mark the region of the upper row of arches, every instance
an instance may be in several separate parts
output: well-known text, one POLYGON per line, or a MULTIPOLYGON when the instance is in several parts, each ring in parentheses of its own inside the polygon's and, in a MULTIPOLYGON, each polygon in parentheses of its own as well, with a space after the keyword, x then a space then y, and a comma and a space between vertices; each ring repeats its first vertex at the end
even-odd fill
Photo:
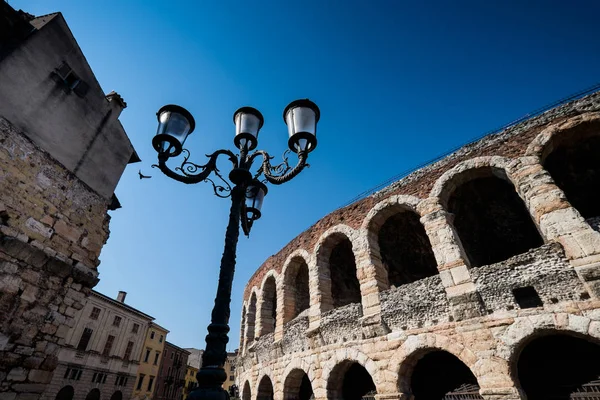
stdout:
POLYGON ((499 262, 545 243, 540 230, 532 192, 556 187, 565 206, 571 205, 585 218, 600 216, 600 204, 595 197, 595 188, 600 187, 600 113, 592 113, 569 129, 542 132, 530 145, 525 156, 515 160, 499 157, 481 157, 463 162, 442 175, 435 184, 428 199, 424 200, 411 196, 394 196, 381 202, 370 211, 358 231, 341 224, 324 233, 312 254, 299 249, 289 256, 282 270, 281 279, 274 269, 267 273, 260 288, 254 287, 243 307, 242 320, 242 343, 276 330, 278 309, 283 314, 280 322, 286 323, 310 307, 312 301, 318 312, 360 302, 368 288, 361 288, 361 274, 373 273, 370 282, 382 291, 438 274, 440 267, 453 262, 452 254, 458 254, 466 266, 475 267, 499 262), (532 174, 537 186, 521 181, 515 172, 524 170, 532 174))

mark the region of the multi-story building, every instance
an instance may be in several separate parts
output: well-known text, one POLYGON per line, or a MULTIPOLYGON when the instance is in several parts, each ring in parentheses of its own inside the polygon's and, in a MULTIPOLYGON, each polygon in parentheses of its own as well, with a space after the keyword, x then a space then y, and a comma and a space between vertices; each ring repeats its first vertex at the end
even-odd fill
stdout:
POLYGON ((185 377, 188 359, 190 352, 169 342, 165 342, 162 361, 160 366, 156 389, 154 395, 154 400, 177 400, 181 399, 183 388, 185 384, 185 377))
POLYGON ((127 164, 139 160, 119 120, 120 113, 127 105, 114 91, 106 95, 61 14, 57 13, 36 17, 13 9, 6 1, 0 1, 0 171, 0 260, 0 388, 3 399, 38 399, 45 390, 58 363, 59 350, 75 323, 76 313, 83 308, 90 290, 98 281, 99 254, 109 235, 108 210, 118 208, 114 190, 127 164))
MULTIPOLYGON (((238 350, 233 351, 235 352, 228 352, 226 361, 224 367, 227 377, 222 387, 232 395, 237 394, 237 387, 235 384, 235 375, 238 350)), ((202 366, 202 356, 204 351, 196 348, 185 348, 190 354, 188 358, 188 370, 194 370, 197 372, 202 366)), ((190 380, 191 384, 186 384, 187 391, 184 392, 189 394, 189 391, 197 386, 197 382, 195 378, 196 372, 192 376, 186 376, 186 380, 190 380)))
POLYGON ((120 292, 116 300, 92 290, 84 307, 77 316, 75 327, 67 333, 65 346, 59 351, 58 364, 51 381, 43 395, 43 399, 52 400, 56 398, 62 399, 66 393, 73 393, 73 400, 93 398, 97 395, 104 399, 120 400, 131 398, 139 364, 139 356, 144 344, 145 333, 154 318, 124 303, 126 292, 120 292))
POLYGON ((156 379, 158 375, 163 355, 167 335, 169 331, 154 322, 150 322, 145 336, 145 340, 141 350, 140 361, 133 393, 132 398, 141 400, 152 399, 156 386, 156 379))
POLYGON ((188 363, 186 370, 185 377, 185 382, 184 387, 182 391, 182 400, 186 399, 188 394, 195 388, 198 386, 196 376, 199 368, 189 365, 189 358, 188 363))
POLYGON ((223 388, 229 392, 232 397, 237 393, 237 387, 235 384, 236 367, 237 355, 237 350, 234 352, 228 352, 226 361, 224 367, 224 369, 227 375, 227 379, 223 384, 223 388))

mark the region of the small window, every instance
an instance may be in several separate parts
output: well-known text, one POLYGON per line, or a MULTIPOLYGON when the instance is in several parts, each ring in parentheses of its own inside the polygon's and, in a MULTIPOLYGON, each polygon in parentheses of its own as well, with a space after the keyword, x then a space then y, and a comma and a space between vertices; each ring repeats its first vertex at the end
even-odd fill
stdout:
POLYGON ((155 356, 154 360, 153 365, 157 365, 158 363, 159 358, 160 354, 160 353, 158 350, 155 354, 155 356))
POLYGON ((234 375, 231 375, 229 378, 230 381, 234 381, 235 379, 234 375))
POLYGON ((59 67, 55 69, 55 73, 62 81, 68 91, 72 90, 76 94, 81 97, 85 96, 90 87, 76 75, 71 68, 65 61, 59 67))
POLYGON ((95 382, 97 377, 98 373, 94 372, 93 376, 92 377, 92 382, 95 382))
POLYGON ((129 341, 126 348, 124 356, 124 360, 128 360, 130 359, 134 344, 134 342, 130 341, 129 341))
POLYGON ((90 314, 90 319, 95 320, 97 320, 99 316, 101 310, 99 309, 101 308, 94 307, 93 308, 90 314))
POLYGON ((120 326, 122 319, 120 316, 115 316, 114 320, 113 321, 113 326, 118 327, 120 326))
POLYGON ((232 372, 235 371, 235 365, 231 364, 230 369, 232 372))
POLYGON ((132 333, 138 333, 140 324, 134 323, 132 329, 132 333))
POLYGON ((146 352, 144 358, 144 362, 147 363, 150 355, 151 350, 150 349, 146 349, 146 352))
POLYGON ((540 307, 544 305, 536 290, 531 286, 513 289, 513 294, 517 303, 521 309, 540 307))
POLYGON ((150 339, 154 339, 155 335, 155 331, 151 331, 150 338, 150 339))
POLYGON ((143 382, 145 376, 144 374, 140 374, 138 382, 136 389, 137 390, 141 390, 143 382))
POLYGON ((104 356, 108 357, 112 348, 115 337, 111 335, 108 335, 102 354, 104 356))
POLYGON ((154 381, 154 377, 152 376, 149 377, 149 382, 147 387, 147 391, 151 391, 152 390, 152 386, 154 381))
POLYGON ((170 359, 173 360, 174 356, 174 352, 172 352, 170 356, 170 359))
POLYGON ((162 343, 164 338, 162 334, 161 336, 160 334, 159 343, 162 343))
POLYGON ((84 351, 86 350, 92 334, 93 330, 89 328, 85 328, 83 332, 77 347, 77 350, 84 351))

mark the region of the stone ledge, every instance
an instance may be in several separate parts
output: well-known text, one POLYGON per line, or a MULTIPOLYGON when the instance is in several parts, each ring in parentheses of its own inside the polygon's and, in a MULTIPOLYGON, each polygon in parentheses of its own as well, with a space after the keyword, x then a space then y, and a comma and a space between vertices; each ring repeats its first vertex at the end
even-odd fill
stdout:
POLYGON ((93 269, 79 262, 72 265, 65 261, 47 254, 42 250, 20 240, 18 238, 0 234, 0 250, 20 261, 28 264, 37 269, 39 269, 61 278, 72 277, 74 282, 79 283, 87 287, 92 288, 99 282, 98 273, 93 269))

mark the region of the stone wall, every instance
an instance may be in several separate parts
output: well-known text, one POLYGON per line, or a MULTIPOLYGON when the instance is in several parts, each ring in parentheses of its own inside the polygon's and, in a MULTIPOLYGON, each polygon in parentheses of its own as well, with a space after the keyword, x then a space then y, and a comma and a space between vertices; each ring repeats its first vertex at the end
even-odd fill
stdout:
POLYGON ((0 118, 0 366, 0 396, 1 400, 24 399, 36 399, 50 380, 57 363, 58 350, 68 331, 74 324, 74 315, 83 307, 85 297, 98 280, 97 268, 100 251, 109 234, 106 200, 94 192, 19 132, 5 119, 0 118))
MULTIPOLYGON (((275 332, 264 336, 261 317, 251 327, 248 313, 243 321, 238 387, 251 387, 251 399, 256 399, 259 383, 266 375, 273 383, 276 400, 293 391, 285 382, 294 370, 302 370, 310 382, 316 399, 339 399, 343 369, 356 362, 373 378, 378 399, 412 399, 411 376, 416 364, 426 355, 439 350, 454 356, 472 372, 479 395, 488 400, 526 398, 515 373, 520 351, 535 337, 560 332, 600 344, 600 235, 596 218, 584 219, 544 166, 544 160, 561 142, 576 145, 578 139, 600 136, 600 92, 560 107, 464 147, 449 156, 414 173, 367 198, 328 215, 297 237, 258 269, 246 286, 243 308, 260 316, 265 304, 265 280, 275 280, 277 296, 275 332), (428 242, 437 267, 432 276, 416 269, 405 281, 388 276, 391 255, 397 269, 402 267, 402 257, 416 245, 408 245, 400 255, 386 240, 390 230, 381 228, 397 214, 408 211, 417 215, 426 235, 418 247, 418 257, 428 242), (293 319, 292 299, 296 292, 292 274, 303 261, 308 266, 310 306, 306 313, 293 319), (360 302, 341 306, 339 295, 331 288, 353 270, 360 287, 360 302), (503 195, 483 201, 476 196, 451 197, 467 185, 472 195, 493 188, 503 195), (474 258, 463 246, 465 238, 480 257, 494 250, 495 256, 474 258), (349 241, 343 260, 335 259, 337 245, 349 241), (491 243, 485 235, 492 229, 505 243, 491 243), (250 295, 257 297, 256 310, 249 308, 250 295), (461 214, 454 215, 450 210, 459 202, 461 214), (493 203, 494 212, 485 215, 487 203, 493 203), (525 226, 529 233, 519 239, 525 226)), ((415 229, 407 223, 396 235, 400 239, 415 229)))

